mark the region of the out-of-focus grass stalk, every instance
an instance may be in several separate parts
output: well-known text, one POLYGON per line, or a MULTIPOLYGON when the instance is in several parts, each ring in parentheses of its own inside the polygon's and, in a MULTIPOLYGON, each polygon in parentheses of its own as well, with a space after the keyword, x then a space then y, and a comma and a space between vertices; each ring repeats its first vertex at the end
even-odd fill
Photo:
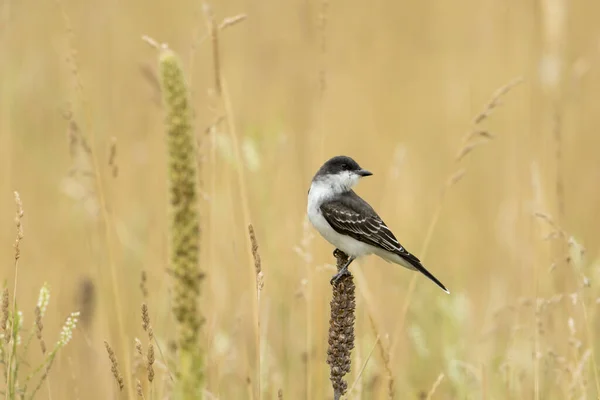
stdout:
MULTIPOLYGON (((313 339, 321 334, 314 334, 320 329, 319 316, 315 311, 320 310, 324 300, 323 296, 327 290, 321 290, 317 281, 318 274, 313 265, 308 265, 307 277, 308 283, 306 289, 306 318, 307 322, 306 335, 306 395, 310 398, 321 392, 326 383, 319 372, 319 363, 315 361, 311 354, 321 354, 324 349, 321 341, 313 339)), ((315 107, 316 125, 313 129, 317 137, 308 143, 308 148, 316 149, 315 153, 318 157, 318 162, 322 162, 325 157, 325 145, 327 136, 325 103, 327 94, 328 76, 327 61, 329 10, 329 0, 320 0, 316 27, 318 39, 318 46, 315 56, 318 67, 317 73, 318 83, 318 89, 314 103, 315 107)))
POLYGON ((19 193, 15 191, 14 196, 17 209, 15 221, 17 231, 14 246, 14 265, 15 271, 14 280, 12 313, 10 317, 10 337, 4 339, 9 345, 8 362, 6 366, 6 371, 7 375, 6 380, 7 385, 5 389, 6 398, 9 399, 15 398, 15 389, 17 381, 17 362, 16 357, 18 337, 20 326, 17 308, 17 294, 18 270, 20 255, 20 243, 24 236, 22 226, 22 220, 24 213, 19 193), (13 368, 13 361, 16 363, 13 368))
MULTIPOLYGON (((129 342, 125 332, 124 321, 121 308, 124 303, 121 300, 118 275, 116 268, 116 264, 112 246, 113 240, 112 235, 110 214, 108 210, 100 168, 95 151, 90 151, 90 157, 93 165, 94 173, 94 177, 100 210, 102 217, 102 224, 110 273, 112 295, 120 344, 125 361, 125 384, 130 399, 135 397, 133 386, 130 381, 132 374, 131 361, 129 356, 130 352, 129 342)), ((77 67, 77 53, 74 46, 74 36, 71 22, 67 13, 61 0, 55 0, 59 9, 64 22, 70 49, 70 53, 68 59, 75 82, 76 90, 79 94, 79 100, 85 115, 86 129, 90 135, 93 148, 98 149, 95 130, 92 124, 91 111, 84 95, 84 88, 83 81, 77 67)), ((98 276, 104 275, 99 271, 98 276)), ((107 313, 104 317, 108 317, 107 313)))
MULTIPOLYGON (((560 169, 561 159, 561 139, 560 122, 564 72, 565 68, 565 58, 567 46, 566 38, 568 17, 567 12, 568 8, 566 0, 541 0, 540 5, 540 17, 541 43, 542 51, 540 63, 540 84, 545 100, 550 100, 550 108, 542 113, 542 131, 553 130, 554 139, 557 146, 555 150, 556 174, 556 193, 558 223, 561 225, 564 212, 564 201, 560 169)), ((534 339, 535 354, 534 363, 534 399, 540 399, 540 381, 542 373, 540 365, 540 346, 537 329, 534 339)), ((552 250, 556 256, 562 254, 566 251, 565 244, 561 241, 556 243, 552 250)), ((539 298, 539 270, 535 268, 534 273, 535 297, 539 298)))
POLYGON ((199 345, 199 333, 201 322, 197 307, 201 275, 198 270, 200 230, 198 209, 196 143, 192 127, 192 116, 188 90, 179 59, 174 52, 167 48, 163 47, 160 54, 160 75, 166 112, 166 121, 168 152, 170 205, 169 216, 170 266, 175 277, 173 310, 177 323, 178 365, 178 379, 176 393, 177 399, 196 399, 202 397, 203 372, 203 355, 199 345))
MULTIPOLYGON (((237 181, 241 200, 242 213, 244 221, 244 226, 250 226, 251 222, 247 192, 244 161, 242 157, 237 133, 234 122, 235 118, 226 79, 223 75, 219 43, 219 30, 244 19, 236 16, 232 23, 225 21, 219 26, 216 22, 212 9, 208 3, 204 3, 204 11, 207 27, 211 41, 213 59, 215 90, 216 94, 220 97, 224 111, 227 128, 232 146, 234 155, 237 181)), ((256 372, 255 376, 258 396, 260 399, 261 393, 261 376, 260 329, 258 317, 259 313, 259 306, 257 296, 252 296, 252 308, 254 317, 254 332, 256 351, 256 372)), ((246 239, 246 252, 253 282, 256 282, 256 274, 255 270, 254 257, 252 253, 252 243, 249 235, 245 235, 246 239)))
MULTIPOLYGON (((483 109, 473 120, 474 129, 466 135, 456 157, 456 163, 460 162, 464 157, 474 149, 494 137, 488 131, 477 129, 481 123, 486 120, 500 103, 500 99, 504 97, 511 89, 522 82, 522 78, 517 78, 496 90, 492 96, 491 100, 485 105, 483 109)), ((427 231, 419 256, 421 259, 425 259, 434 232, 440 217, 446 195, 449 189, 461 180, 466 172, 465 168, 460 168, 449 176, 444 185, 435 210, 427 231)), ((395 337, 390 350, 390 354, 394 354, 396 340, 399 334, 403 329, 406 317, 416 286, 418 274, 413 274, 409 286, 404 304, 395 331, 395 337)))

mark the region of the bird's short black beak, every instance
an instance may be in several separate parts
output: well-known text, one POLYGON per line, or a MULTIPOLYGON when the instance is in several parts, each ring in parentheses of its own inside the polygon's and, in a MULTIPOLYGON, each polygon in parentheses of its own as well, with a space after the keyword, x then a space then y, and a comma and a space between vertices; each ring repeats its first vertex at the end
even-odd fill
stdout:
POLYGON ((364 177, 370 176, 373 175, 370 171, 363 169, 361 169, 356 172, 359 176, 364 177))

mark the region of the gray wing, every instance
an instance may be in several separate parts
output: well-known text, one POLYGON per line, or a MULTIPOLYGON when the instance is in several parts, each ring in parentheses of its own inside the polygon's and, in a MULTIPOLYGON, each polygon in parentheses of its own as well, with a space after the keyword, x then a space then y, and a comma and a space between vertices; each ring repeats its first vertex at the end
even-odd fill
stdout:
POLYGON ((324 203, 320 208, 324 217, 334 230, 341 234, 347 235, 361 242, 389 251, 402 257, 413 265, 416 264, 420 265, 419 259, 410 253, 402 246, 388 227, 375 211, 366 202, 352 191, 332 201, 324 203))

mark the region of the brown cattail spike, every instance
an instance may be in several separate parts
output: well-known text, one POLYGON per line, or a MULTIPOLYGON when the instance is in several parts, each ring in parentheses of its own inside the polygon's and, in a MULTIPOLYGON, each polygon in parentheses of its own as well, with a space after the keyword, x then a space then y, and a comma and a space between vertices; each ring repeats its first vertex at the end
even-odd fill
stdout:
MULTIPOLYGON (((351 351, 354 346, 355 297, 355 287, 352 275, 349 273, 333 283, 333 294, 331 302, 331 313, 329 333, 329 343, 327 363, 330 365, 330 378, 334 391, 334 399, 339 399, 346 392, 348 384, 342 378, 350 371, 351 365, 351 351)), ((334 253, 337 259, 338 272, 348 260, 348 256, 337 249, 334 253)))

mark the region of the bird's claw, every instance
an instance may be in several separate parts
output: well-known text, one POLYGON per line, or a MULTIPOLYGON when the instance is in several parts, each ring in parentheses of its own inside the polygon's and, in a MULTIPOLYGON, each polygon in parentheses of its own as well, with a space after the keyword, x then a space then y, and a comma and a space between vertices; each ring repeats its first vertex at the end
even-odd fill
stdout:
POLYGON ((337 284, 342 277, 346 276, 351 275, 347 268, 343 268, 331 278, 330 283, 332 285, 337 284))

